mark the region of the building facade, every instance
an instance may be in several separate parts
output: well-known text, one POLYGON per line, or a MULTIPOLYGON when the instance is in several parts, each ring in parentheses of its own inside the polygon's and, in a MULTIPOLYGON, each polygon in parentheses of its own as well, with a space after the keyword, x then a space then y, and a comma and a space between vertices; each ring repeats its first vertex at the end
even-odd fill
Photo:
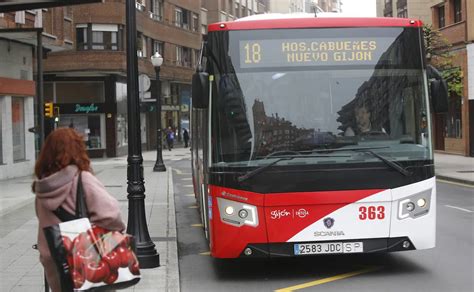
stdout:
POLYGON ((202 7, 206 10, 207 14, 207 23, 209 24, 219 22, 232 21, 236 19, 252 15, 266 12, 266 6, 263 1, 259 0, 202 0, 202 7))
POLYGON ((37 66, 36 51, 38 37, 41 37, 45 53, 63 50, 71 47, 72 32, 71 21, 69 14, 71 10, 66 8, 54 8, 13 12, 9 13, 0 13, 0 180, 30 175, 33 171, 38 143, 34 133, 28 130, 35 127, 37 102, 36 98, 37 94, 36 71, 37 66))
MULTIPOLYGON (((449 98, 449 113, 434 114, 432 119, 434 136, 433 141, 435 150, 467 156, 474 156, 474 135, 473 131, 474 125, 474 93, 472 89, 472 71, 474 60, 472 56, 474 37, 474 4, 472 0, 377 0, 377 15, 388 17, 405 17, 421 19, 425 24, 430 25, 441 33, 442 37, 450 44, 449 52, 453 57, 453 65, 459 67, 462 72, 462 83, 463 89, 461 95, 451 94, 449 98)), ((440 48, 441 51, 447 48, 440 48)))
POLYGON ((315 0, 310 2, 312 2, 315 4, 325 12, 334 12, 338 13, 342 12, 342 1, 340 0, 315 0))
POLYGON ((305 0, 269 0, 268 3, 268 12, 273 13, 291 13, 306 12, 305 4, 305 0))
MULTIPOLYGON (((128 133, 125 35, 125 0, 107 0, 103 3, 77 6, 73 7, 73 41, 74 45, 72 50, 51 54, 45 65, 45 100, 54 102, 60 109, 59 126, 73 127, 84 135, 91 157, 113 157, 126 154, 128 147, 128 133)), ((191 78, 197 61, 201 40, 201 2, 190 0, 141 0, 136 2, 137 18, 137 49, 140 80, 140 107, 141 141, 144 149, 152 149, 156 147, 156 130, 157 114, 155 105, 157 96, 155 71, 150 58, 156 52, 160 53, 164 60, 160 70, 162 109, 161 115, 163 128, 172 127, 179 140, 183 127, 189 127, 189 106, 191 90, 191 78)))

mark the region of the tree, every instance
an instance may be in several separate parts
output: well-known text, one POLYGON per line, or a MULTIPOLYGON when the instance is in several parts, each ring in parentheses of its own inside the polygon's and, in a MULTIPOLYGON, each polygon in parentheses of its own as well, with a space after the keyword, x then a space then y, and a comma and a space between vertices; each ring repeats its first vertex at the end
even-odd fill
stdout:
POLYGON ((456 66, 453 64, 454 56, 449 50, 452 46, 442 35, 438 30, 434 30, 431 25, 425 25, 423 28, 426 52, 426 57, 429 63, 440 71, 443 77, 446 81, 448 85, 448 91, 450 95, 462 96, 463 92, 463 85, 462 81, 463 77, 463 73, 460 66, 456 66))

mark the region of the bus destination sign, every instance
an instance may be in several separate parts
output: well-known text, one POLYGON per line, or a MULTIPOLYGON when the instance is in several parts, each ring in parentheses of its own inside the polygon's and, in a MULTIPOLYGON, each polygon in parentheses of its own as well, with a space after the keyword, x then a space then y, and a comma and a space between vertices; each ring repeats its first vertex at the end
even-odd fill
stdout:
POLYGON ((381 56, 393 42, 393 38, 385 38, 377 37, 375 38, 350 38, 338 39, 334 38, 314 39, 280 39, 258 40, 248 40, 240 41, 239 45, 240 57, 240 66, 242 69, 249 68, 257 68, 307 66, 327 66, 350 65, 375 65, 381 56))

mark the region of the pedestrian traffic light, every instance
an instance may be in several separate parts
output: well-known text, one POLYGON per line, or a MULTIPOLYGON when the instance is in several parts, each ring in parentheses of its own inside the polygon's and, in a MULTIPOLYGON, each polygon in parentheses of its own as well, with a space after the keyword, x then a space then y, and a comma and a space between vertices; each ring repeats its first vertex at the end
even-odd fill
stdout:
POLYGON ((44 109, 44 116, 50 118, 52 118, 54 115, 54 108, 53 110, 54 106, 53 103, 49 102, 47 102, 46 104, 45 102, 44 109))

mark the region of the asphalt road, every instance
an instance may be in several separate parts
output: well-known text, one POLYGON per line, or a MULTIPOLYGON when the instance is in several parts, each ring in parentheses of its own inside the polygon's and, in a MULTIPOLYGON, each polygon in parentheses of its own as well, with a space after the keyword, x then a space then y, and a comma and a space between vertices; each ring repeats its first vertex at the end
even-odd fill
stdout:
POLYGON ((324 256, 286 259, 260 260, 217 260, 210 257, 208 253, 209 249, 205 240, 193 194, 190 165, 189 160, 182 160, 168 164, 176 170, 173 174, 178 232, 181 291, 273 291, 281 289, 280 291, 398 291, 474 291, 474 188, 438 182, 437 231, 437 247, 429 250, 367 255, 324 256))

